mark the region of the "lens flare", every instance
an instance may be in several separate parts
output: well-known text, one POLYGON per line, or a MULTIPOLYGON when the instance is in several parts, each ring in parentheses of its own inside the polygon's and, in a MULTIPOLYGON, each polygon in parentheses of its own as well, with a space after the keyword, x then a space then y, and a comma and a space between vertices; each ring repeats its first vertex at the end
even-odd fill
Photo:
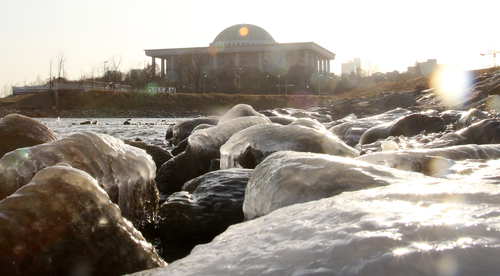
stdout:
POLYGON ((455 66, 440 66, 437 71, 433 75, 431 81, 431 86, 435 88, 439 96, 449 108, 459 108, 463 103, 470 92, 470 88, 472 80, 471 76, 469 74, 455 66))
POLYGON ((239 34, 242 36, 246 36, 249 32, 248 28, 246 27, 241 27, 239 30, 239 34))

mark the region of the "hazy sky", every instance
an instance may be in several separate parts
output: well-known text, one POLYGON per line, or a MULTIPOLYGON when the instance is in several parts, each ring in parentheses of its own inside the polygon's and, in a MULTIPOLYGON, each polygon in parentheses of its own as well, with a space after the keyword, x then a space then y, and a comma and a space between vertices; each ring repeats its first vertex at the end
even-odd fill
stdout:
POLYGON ((426 1, 346 0, 272 1, 268 0, 236 1, 221 0, 205 1, 181 0, 145 0, 141 1, 115 0, 35 0, 0 0, 0 96, 5 89, 5 85, 30 84, 39 77, 44 80, 49 77, 49 61, 61 51, 67 57, 66 66, 69 78, 76 79, 93 67, 102 68, 103 62, 115 57, 121 56, 124 71, 132 67, 140 68, 144 62, 151 62, 144 54, 144 49, 150 49, 207 46, 224 29, 235 24, 246 23, 257 25, 265 29, 280 43, 299 42, 314 42, 335 53, 338 57, 331 63, 333 72, 340 74, 340 64, 356 57, 378 64, 382 72, 397 70, 401 72, 418 61, 438 58, 438 64, 450 64, 459 65, 464 69, 475 69, 493 65, 493 55, 479 56, 497 47, 500 52, 500 40, 498 18, 500 10, 500 0, 484 1, 426 1))

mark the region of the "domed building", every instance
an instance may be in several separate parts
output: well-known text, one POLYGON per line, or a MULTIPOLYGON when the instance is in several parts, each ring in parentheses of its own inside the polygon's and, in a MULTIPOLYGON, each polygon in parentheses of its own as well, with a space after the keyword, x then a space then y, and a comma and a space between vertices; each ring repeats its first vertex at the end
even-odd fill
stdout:
POLYGON ((282 74, 288 69, 295 65, 305 66, 313 74, 320 75, 330 72, 330 61, 335 59, 335 54, 313 42, 291 43, 279 43, 263 28, 250 24, 238 24, 227 28, 220 32, 212 42, 206 47, 162 49, 153 49, 145 50, 146 56, 152 57, 152 64, 160 63, 160 76, 164 77, 171 72, 180 72, 183 65, 186 61, 186 56, 190 56, 192 63, 202 67, 203 74, 207 74, 213 69, 230 66, 237 71, 244 70, 249 67, 257 68, 262 72, 282 74))

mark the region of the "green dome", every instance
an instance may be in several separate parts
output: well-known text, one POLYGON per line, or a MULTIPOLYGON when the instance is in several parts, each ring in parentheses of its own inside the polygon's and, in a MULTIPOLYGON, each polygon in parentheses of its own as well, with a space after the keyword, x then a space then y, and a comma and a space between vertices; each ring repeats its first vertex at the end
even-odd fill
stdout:
POLYGON ((248 24, 237 24, 239 25, 234 25, 225 29, 216 37, 211 45, 218 45, 223 44, 229 46, 243 45, 264 44, 274 44, 276 43, 272 36, 268 32, 262 28, 254 25, 248 24))

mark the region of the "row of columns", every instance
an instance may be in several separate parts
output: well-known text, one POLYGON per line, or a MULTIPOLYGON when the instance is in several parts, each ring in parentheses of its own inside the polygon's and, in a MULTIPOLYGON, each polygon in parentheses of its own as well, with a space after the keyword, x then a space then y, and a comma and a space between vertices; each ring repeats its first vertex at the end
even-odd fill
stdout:
MULTIPOLYGON (((307 51, 305 55, 305 65, 310 66, 315 74, 324 75, 330 72, 330 60, 322 56, 311 51, 307 51)), ((175 63, 175 57, 170 55, 170 62, 165 58, 160 58, 161 61, 160 66, 160 75, 162 78, 166 76, 166 68, 176 68, 175 63)), ((261 71, 265 69, 264 64, 263 52, 258 52, 258 66, 261 71)), ((239 53, 235 53, 235 63, 237 67, 240 66, 240 57, 239 53)), ((156 65, 156 57, 152 57, 153 75, 156 76, 156 71, 155 73, 156 65)), ((218 64, 217 55, 213 55, 213 68, 217 68, 218 64)), ((286 60, 286 56, 283 51, 281 59, 286 60)))

